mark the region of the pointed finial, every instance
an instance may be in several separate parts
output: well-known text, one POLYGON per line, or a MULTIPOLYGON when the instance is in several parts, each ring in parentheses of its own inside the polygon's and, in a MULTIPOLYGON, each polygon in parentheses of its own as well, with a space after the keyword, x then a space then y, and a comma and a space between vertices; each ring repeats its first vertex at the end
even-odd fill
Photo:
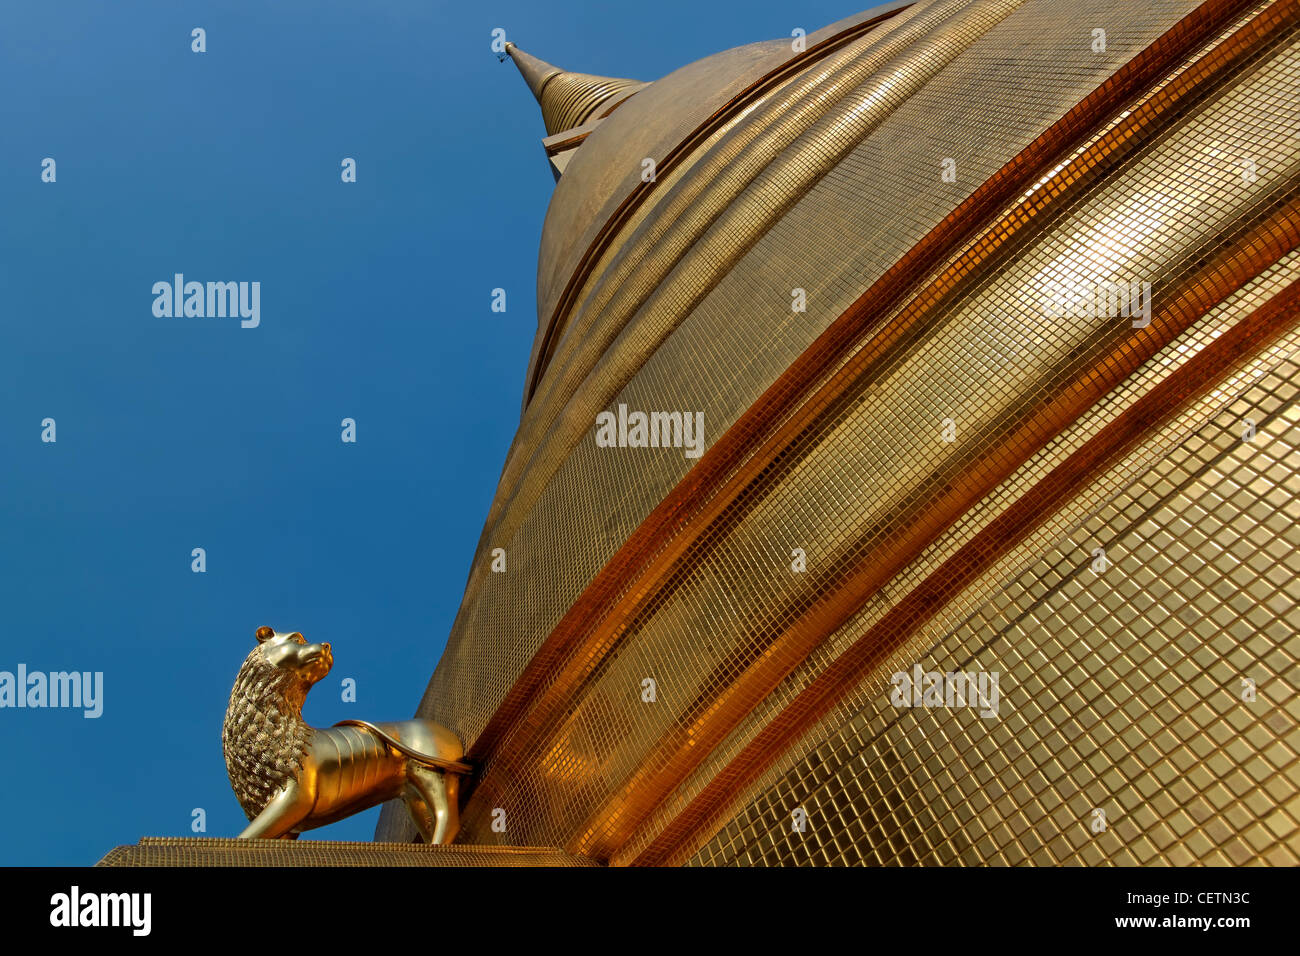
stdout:
POLYGON ((617 98, 621 100, 647 85, 643 82, 629 79, 604 77, 565 71, 528 54, 511 42, 507 42, 504 47, 540 105, 547 133, 551 135, 582 125, 594 116, 602 106, 617 98))

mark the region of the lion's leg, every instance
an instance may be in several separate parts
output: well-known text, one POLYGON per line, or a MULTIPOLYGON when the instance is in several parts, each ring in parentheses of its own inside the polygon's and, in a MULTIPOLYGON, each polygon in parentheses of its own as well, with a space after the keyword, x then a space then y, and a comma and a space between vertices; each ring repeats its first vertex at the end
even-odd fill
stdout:
POLYGON ((291 783, 273 797, 267 805, 249 825, 239 834, 239 838, 280 838, 291 831, 309 815, 311 804, 302 790, 296 783, 291 783))
POLYGON ((419 788, 412 782, 408 782, 402 794, 403 799, 410 815, 420 833, 421 837, 426 844, 433 842, 433 819, 428 805, 419 788))
POLYGON ((454 775, 445 774, 412 762, 408 768, 408 777, 420 792, 432 813, 434 822, 431 838, 426 837, 426 841, 435 844, 447 844, 453 840, 459 828, 457 790, 457 782, 454 775))
POLYGON ((459 817, 459 802, 458 785, 459 777, 452 773, 436 773, 442 785, 442 789, 446 799, 446 808, 444 813, 439 816, 439 821, 443 828, 440 842, 449 844, 454 840, 460 828, 459 817))

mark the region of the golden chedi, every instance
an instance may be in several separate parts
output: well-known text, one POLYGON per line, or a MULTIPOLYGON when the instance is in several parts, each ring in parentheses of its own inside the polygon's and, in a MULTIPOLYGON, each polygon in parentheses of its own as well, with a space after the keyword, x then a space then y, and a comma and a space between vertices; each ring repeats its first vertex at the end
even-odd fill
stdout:
MULTIPOLYGON (((649 84, 567 72, 508 47, 542 111, 556 184, 540 243, 536 334, 521 415, 450 638, 417 713, 449 728, 466 746, 459 845, 549 847, 612 864, 1295 864, 1297 860, 1297 622, 1300 346, 1300 2, 1290 0, 922 0, 879 7, 810 34, 721 52, 649 84)), ((401 806, 386 806, 376 837, 403 842, 416 834, 401 806)))

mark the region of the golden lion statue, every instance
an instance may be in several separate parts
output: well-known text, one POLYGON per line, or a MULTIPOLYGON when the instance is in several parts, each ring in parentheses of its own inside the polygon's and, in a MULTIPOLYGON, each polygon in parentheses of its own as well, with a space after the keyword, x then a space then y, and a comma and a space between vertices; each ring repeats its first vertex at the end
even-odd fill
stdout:
POLYGON ((300 633, 279 633, 266 626, 256 631, 258 644, 245 660, 236 679, 223 725, 223 750, 232 787, 251 824, 239 836, 295 839, 302 831, 323 826, 396 797, 402 797, 426 843, 449 844, 458 831, 458 780, 472 769, 462 761, 463 745, 451 731, 433 722, 419 719, 378 725, 350 719, 328 729, 311 728, 300 715, 308 690, 330 672, 333 662, 330 644, 308 644, 300 633))

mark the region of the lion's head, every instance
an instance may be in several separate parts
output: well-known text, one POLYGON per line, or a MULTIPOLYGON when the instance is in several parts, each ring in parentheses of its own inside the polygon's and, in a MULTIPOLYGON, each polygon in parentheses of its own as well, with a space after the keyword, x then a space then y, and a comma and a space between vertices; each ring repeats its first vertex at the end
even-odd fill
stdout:
POLYGON ((313 731, 301 718, 302 705, 311 686, 328 674, 333 664, 330 644, 308 644, 300 633, 279 633, 264 625, 255 632, 258 643, 244 661, 233 687, 223 727, 223 750, 232 787, 249 820, 255 818, 279 789, 298 776, 313 731))

